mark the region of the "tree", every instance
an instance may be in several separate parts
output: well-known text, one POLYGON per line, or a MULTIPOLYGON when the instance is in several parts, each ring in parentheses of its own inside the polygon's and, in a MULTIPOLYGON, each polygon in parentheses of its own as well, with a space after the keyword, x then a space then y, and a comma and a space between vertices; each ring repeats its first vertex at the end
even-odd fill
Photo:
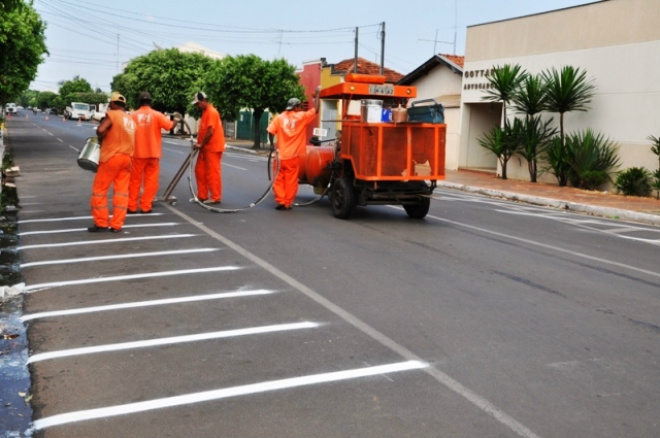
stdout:
POLYGON ((526 75, 521 83, 514 93, 511 99, 515 111, 525 114, 525 121, 521 131, 521 148, 519 153, 527 160, 530 177, 530 182, 536 182, 538 173, 538 159, 544 151, 548 144, 550 138, 556 134, 556 130, 550 127, 553 119, 543 122, 536 115, 544 110, 547 97, 546 87, 544 82, 540 75, 526 75))
POLYGON ((42 55, 47 54, 44 34, 46 26, 32 6, 32 1, 26 2, 19 0, 3 0, 0 4, 0 104, 4 108, 4 103, 18 98, 23 91, 28 89, 29 85, 36 76, 38 66, 43 62, 42 55))
POLYGON ((121 92, 126 98, 129 106, 137 109, 139 92, 146 91, 151 94, 153 108, 162 112, 179 112, 183 114, 192 108, 190 103, 195 92, 201 90, 201 80, 207 75, 212 64, 217 61, 198 53, 184 53, 175 48, 165 50, 155 50, 145 55, 134 58, 130 60, 123 73, 115 76, 111 85, 113 90, 121 92))
POLYGON ((71 80, 63 81, 59 81, 59 93, 62 98, 69 101, 69 96, 74 93, 93 93, 93 90, 90 84, 87 80, 77 75, 71 80))
POLYGON ((520 145, 519 154, 526 159, 531 182, 536 182, 538 174, 538 158, 543 155, 550 143, 551 138, 556 135, 556 128, 551 127, 552 119, 544 121, 538 117, 529 117, 524 120, 520 133, 520 145))
POLYGON ((36 104, 35 102, 36 107, 42 109, 56 107, 59 99, 59 95, 55 93, 49 91, 45 91, 39 93, 36 98, 36 104))
POLYGON ((263 114, 266 109, 279 112, 285 109, 287 100, 293 96, 304 100, 304 90, 295 71, 295 67, 288 64, 283 58, 270 61, 263 60, 255 55, 241 55, 234 57, 227 57, 214 64, 212 68, 204 82, 204 87, 209 97, 217 106, 224 118, 233 121, 244 107, 253 109, 254 129, 254 149, 260 149, 260 139, 259 124, 263 114))
POLYGON ((503 105, 502 119, 502 123, 505 123, 507 119, 506 109, 508 104, 513 98, 522 81, 527 77, 526 71, 522 69, 520 65, 514 65, 506 64, 503 66, 495 66, 487 78, 487 80, 492 87, 485 91, 485 95, 482 100, 497 102, 501 101, 503 105))
POLYGON ((515 118, 512 125, 507 119, 504 123, 504 129, 499 126, 494 126, 490 132, 484 134, 484 137, 478 140, 481 146, 495 154, 499 160, 502 171, 501 179, 507 180, 507 165, 511 157, 519 151, 521 142, 522 132, 524 128, 522 120, 515 118))
MULTIPOLYGON (((591 101, 595 87, 586 77, 586 72, 571 66, 565 66, 559 71, 554 67, 541 73, 541 75, 546 84, 547 99, 545 104, 546 110, 560 114, 559 122, 560 126, 560 140, 562 149, 561 153, 565 156, 564 113, 572 111, 585 111, 589 109, 588 105, 591 101)), ((560 186, 566 186, 568 181, 568 176, 563 171, 557 176, 560 186)))

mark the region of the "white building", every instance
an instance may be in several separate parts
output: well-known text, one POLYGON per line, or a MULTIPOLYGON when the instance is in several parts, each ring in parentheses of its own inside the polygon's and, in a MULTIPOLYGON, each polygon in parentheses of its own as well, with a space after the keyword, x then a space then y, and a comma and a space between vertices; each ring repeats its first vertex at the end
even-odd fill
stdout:
POLYGON ((434 56, 400 80, 397 84, 406 85, 414 85, 417 89, 417 97, 407 104, 410 106, 412 102, 428 99, 434 99, 444 107, 444 116, 447 127, 446 136, 446 146, 445 167, 449 169, 457 169, 459 165, 459 146, 460 106, 464 57, 460 56, 439 54, 434 56))
MULTIPOLYGON (((647 136, 660 136, 660 24, 660 0, 605 0, 584 5, 501 21, 472 26, 467 29, 466 49, 461 102, 460 144, 457 167, 499 171, 496 156, 481 147, 477 139, 501 121, 501 105, 483 100, 486 76, 492 67, 507 64, 518 64, 529 73, 537 73, 553 67, 558 70, 567 65, 586 70, 588 78, 593 79, 595 93, 588 112, 571 112, 565 114, 565 132, 575 132, 591 128, 618 143, 622 170, 634 166, 643 166, 650 170, 657 169, 657 157, 650 152, 651 144, 647 136)), ((508 178, 529 180, 526 160, 511 159, 508 166, 508 178)), ((539 180, 556 184, 554 176, 546 174, 539 180)), ((544 114, 552 118, 558 123, 558 114, 544 114)), ((512 111, 507 111, 507 116, 513 116, 512 111)))

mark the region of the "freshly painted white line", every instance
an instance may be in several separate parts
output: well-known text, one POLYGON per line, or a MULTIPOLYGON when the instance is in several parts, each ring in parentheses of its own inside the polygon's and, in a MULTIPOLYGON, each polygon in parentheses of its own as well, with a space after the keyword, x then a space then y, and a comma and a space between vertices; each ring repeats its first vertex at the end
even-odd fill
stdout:
POLYGON ((80 150, 72 145, 69 144, 68 146, 75 151, 79 153, 80 151, 80 150))
POLYGON ((161 239, 171 239, 192 237, 197 236, 194 234, 180 234, 176 235, 167 235, 151 236, 127 238, 112 238, 105 240, 90 240, 59 243, 36 244, 34 245, 18 246, 16 250, 63 247, 82 245, 93 245, 100 244, 119 243, 150 240, 161 239))
MULTIPOLYGON (((615 266, 649 275, 656 277, 660 277, 660 272, 647 270, 610 260, 601 258, 551 245, 531 240, 478 227, 430 215, 426 217, 432 219, 442 222, 470 229, 484 233, 517 241, 527 244, 552 250, 558 252, 593 261, 601 263, 615 266)), ((396 208, 394 206, 389 207, 396 208)))
MULTIPOLYGON (((403 346, 313 290, 254 254, 203 224, 196 221, 181 211, 171 206, 164 206, 169 210, 210 236, 221 242, 226 246, 235 251, 308 297, 384 346, 399 354, 407 360, 422 362, 421 358, 407 348, 403 346)), ((472 391, 440 370, 432 366, 426 366, 425 371, 440 383, 450 389, 493 417, 502 424, 524 438, 539 438, 536 434, 528 428, 481 396, 472 391)))
POLYGON ((103 345, 62 350, 36 354, 30 357, 27 362, 29 364, 47 360, 76 356, 152 347, 209 340, 269 333, 318 327, 319 323, 309 322, 302 322, 298 323, 281 324, 213 332, 155 339, 103 345))
MULTIPOLYGON (((65 233, 80 232, 87 231, 86 226, 85 228, 65 229, 56 230, 36 231, 30 232, 18 233, 19 236, 36 235, 54 234, 65 233)), ((142 228, 147 227, 151 228, 156 227, 170 227, 174 226, 179 225, 179 223, 173 222, 168 222, 164 223, 156 223, 125 225, 121 229, 134 228, 142 228)))
POLYGON ((227 164, 228 163, 223 163, 223 168, 224 166, 234 168, 240 170, 245 170, 243 171, 247 170, 247 169, 233 165, 227 164))
MULTIPOLYGON (((68 217, 48 218, 41 219, 37 219, 19 220, 17 224, 38 223, 58 222, 69 221, 86 220, 90 220, 93 218, 89 216, 68 217)), ((138 218, 145 218, 164 215, 161 213, 157 212, 153 212, 146 215, 143 214, 139 215, 131 215, 130 218, 131 221, 138 218)))
POLYGON ((229 292, 164 299, 123 303, 118 304, 52 311, 29 314, 21 316, 20 320, 24 322, 32 320, 53 317, 61 317, 100 312, 141 308, 146 307, 165 305, 190 303, 194 302, 219 299, 239 298, 272 294, 276 292, 271 290, 260 289, 258 290, 252 290, 229 292))
POLYGON ((209 401, 299 387, 391 373, 422 369, 428 365, 417 360, 398 363, 350 370, 297 377, 214 390, 127 404, 60 414, 35 420, 33 424, 33 429, 38 430, 70 423, 148 411, 209 401))
POLYGON ((86 284, 94 284, 98 283, 120 281, 149 278, 192 274, 212 272, 229 271, 242 269, 235 266, 224 266, 218 267, 194 269, 169 271, 147 273, 118 276, 95 278, 56 282, 44 283, 26 286, 25 292, 31 292, 48 288, 79 285, 86 284))
POLYGON ((217 248, 192 248, 194 249, 151 252, 110 255, 105 256, 87 257, 72 259, 65 259, 49 260, 37 262, 32 262, 20 264, 21 268, 50 265, 77 263, 110 260, 122 260, 130 258, 135 258, 161 256, 177 255, 184 254, 203 253, 216 251, 220 250, 217 248))
POLYGON ((57 140, 63 143, 63 140, 59 138, 57 138, 57 140))

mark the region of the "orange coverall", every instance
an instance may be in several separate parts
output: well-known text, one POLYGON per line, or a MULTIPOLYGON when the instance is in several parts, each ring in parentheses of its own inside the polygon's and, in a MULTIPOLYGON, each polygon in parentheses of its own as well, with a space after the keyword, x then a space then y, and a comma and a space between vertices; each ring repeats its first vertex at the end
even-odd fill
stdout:
POLYGON ((225 150, 225 138, 220 116, 219 112, 213 105, 209 103, 207 108, 203 112, 199 127, 197 140, 200 144, 205 137, 209 128, 213 127, 213 134, 211 138, 205 146, 201 148, 198 154, 195 169, 195 176, 197 184, 197 197, 201 202, 210 199, 217 202, 221 201, 222 195, 222 187, 221 164, 222 155, 225 150))
POLYGON ((136 124, 135 141, 135 148, 133 158, 133 164, 129 186, 128 211, 137 212, 140 189, 143 185, 143 191, 139 206, 142 212, 150 212, 157 193, 160 162, 160 158, 162 154, 162 139, 161 130, 171 130, 175 123, 162 113, 153 109, 148 105, 144 105, 130 115, 136 124))
POLYGON ((276 144, 279 157, 279 171, 273 184, 273 190, 276 202, 288 208, 293 204, 298 190, 298 175, 300 163, 300 157, 306 156, 306 127, 316 118, 316 108, 305 111, 288 110, 282 113, 272 120, 267 129, 269 133, 277 136, 276 144))
POLYGON ((127 211, 128 199, 128 189, 131 169, 132 157, 134 150, 135 125, 130 115, 121 110, 111 110, 106 113, 106 117, 110 118, 112 124, 102 141, 99 164, 92 187, 92 195, 90 201, 93 219, 96 226, 102 228, 110 227, 114 229, 120 230, 124 223, 127 211), (111 185, 113 185, 113 196, 112 200, 113 212, 112 219, 109 218, 108 193, 111 185))

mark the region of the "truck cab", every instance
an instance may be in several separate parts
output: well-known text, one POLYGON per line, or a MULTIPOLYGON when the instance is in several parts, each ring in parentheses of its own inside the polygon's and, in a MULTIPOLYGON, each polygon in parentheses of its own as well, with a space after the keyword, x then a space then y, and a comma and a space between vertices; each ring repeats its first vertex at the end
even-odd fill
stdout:
POLYGON ((91 120, 93 112, 89 104, 85 103, 77 102, 72 102, 71 105, 66 107, 64 114, 65 118, 76 120, 91 120))

